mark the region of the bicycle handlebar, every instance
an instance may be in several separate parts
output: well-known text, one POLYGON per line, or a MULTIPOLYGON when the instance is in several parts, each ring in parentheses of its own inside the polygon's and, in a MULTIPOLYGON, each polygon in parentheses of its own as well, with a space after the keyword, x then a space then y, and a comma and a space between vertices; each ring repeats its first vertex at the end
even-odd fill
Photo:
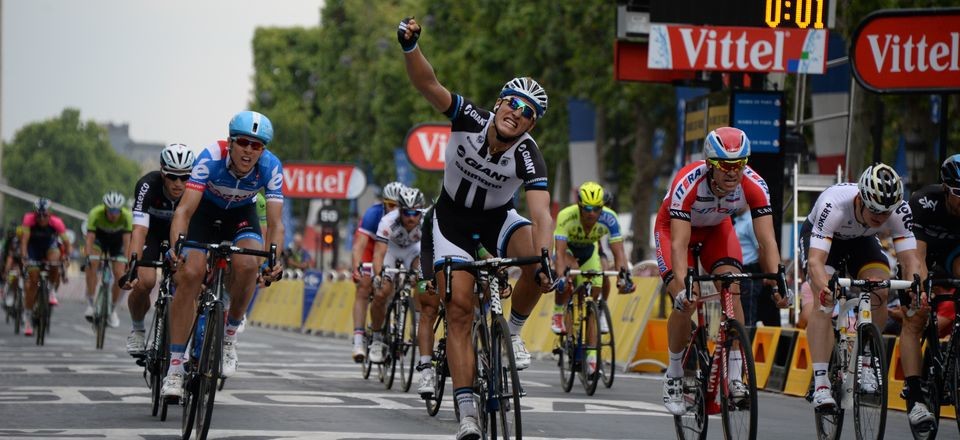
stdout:
POLYGON ((586 277, 607 276, 619 276, 621 272, 615 271, 603 271, 589 270, 585 271, 578 269, 571 269, 567 268, 566 275, 571 276, 578 276, 578 275, 586 277))
MULTIPOLYGON (((183 234, 179 234, 175 248, 175 252, 179 255, 184 247, 203 249, 221 256, 227 256, 233 254, 241 254, 267 258, 267 268, 273 268, 276 264, 276 252, 277 246, 275 243, 271 243, 269 251, 249 248, 243 248, 235 246, 231 243, 227 242, 223 242, 218 244, 212 243, 203 243, 190 240, 186 240, 183 234)), ((264 280, 265 286, 270 286, 272 280, 264 280)))
MULTIPOLYGON (((549 265, 549 257, 547 249, 541 248, 541 256, 515 257, 509 257, 505 258, 497 257, 477 261, 463 262, 454 262, 451 257, 446 257, 441 265, 448 281, 452 271, 461 271, 480 270, 485 269, 495 271, 501 268, 516 266, 522 266, 540 263, 540 270, 544 273, 548 275, 550 285, 554 284, 555 280, 549 265)), ((452 283, 448 282, 445 285, 445 300, 448 301, 452 298, 452 283)))
POLYGON ((742 280, 775 280, 777 283, 777 290, 780 292, 787 292, 786 279, 786 270, 784 265, 780 264, 776 273, 729 273, 701 275, 694 275, 694 268, 688 268, 688 274, 685 281, 685 286, 687 290, 688 300, 692 300, 691 286, 693 282, 704 281, 719 281, 722 283, 730 283, 742 280))

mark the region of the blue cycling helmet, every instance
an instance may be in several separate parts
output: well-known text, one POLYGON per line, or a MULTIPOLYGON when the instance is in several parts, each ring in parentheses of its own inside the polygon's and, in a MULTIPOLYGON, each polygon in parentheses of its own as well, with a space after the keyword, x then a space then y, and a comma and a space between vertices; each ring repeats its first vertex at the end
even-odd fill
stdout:
POLYGON ((266 145, 273 139, 273 129, 272 124, 266 116, 260 113, 252 111, 243 111, 234 115, 229 124, 229 136, 235 136, 240 135, 258 139, 266 145))
POLYGON ((952 188, 960 188, 960 154, 956 154, 947 158, 941 165, 940 174, 941 182, 945 185, 952 188))

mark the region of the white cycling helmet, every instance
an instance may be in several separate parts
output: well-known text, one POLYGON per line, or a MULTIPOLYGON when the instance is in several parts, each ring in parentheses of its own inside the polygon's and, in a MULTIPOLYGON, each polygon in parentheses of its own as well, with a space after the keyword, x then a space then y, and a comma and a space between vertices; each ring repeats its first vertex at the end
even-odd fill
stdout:
POLYGON ((122 208, 125 202, 125 198, 121 193, 114 191, 106 193, 103 197, 103 202, 106 208, 111 209, 118 209, 122 208))
POLYGON ((161 152, 160 157, 161 171, 166 174, 181 175, 190 174, 195 160, 195 155, 185 144, 173 143, 166 146, 161 152))
POLYGON ((424 198, 423 194, 419 189, 407 187, 402 189, 400 192, 398 201, 401 208, 408 209, 421 209, 424 205, 424 198))
POLYGON ((517 77, 507 82, 503 87, 498 97, 503 98, 507 96, 518 96, 529 101, 535 106, 537 119, 542 118, 546 111, 548 106, 548 98, 547 94, 537 81, 529 77, 517 77))
POLYGON ((874 213, 887 213, 896 208, 903 201, 903 187, 901 179, 894 169, 882 162, 869 166, 860 177, 858 184, 860 195, 864 205, 874 213))
POLYGON ((407 187, 405 185, 397 181, 394 181, 387 184, 383 187, 382 196, 383 199, 399 202, 400 198, 400 192, 407 187))

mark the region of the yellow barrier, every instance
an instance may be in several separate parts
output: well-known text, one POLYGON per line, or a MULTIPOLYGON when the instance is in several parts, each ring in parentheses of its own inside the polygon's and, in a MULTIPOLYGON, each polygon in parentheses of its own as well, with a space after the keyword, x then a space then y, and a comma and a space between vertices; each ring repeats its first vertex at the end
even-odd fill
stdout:
MULTIPOLYGON (((521 336, 529 351, 533 353, 541 353, 545 355, 551 354, 557 340, 557 336, 550 330, 551 322, 555 300, 555 294, 545 294, 540 297, 537 305, 530 314, 521 331, 521 336)), ((509 300, 505 303, 504 314, 509 318, 509 300)))
POLYGON ((902 365, 902 360, 900 354, 900 340, 898 336, 895 341, 888 368, 888 384, 887 389, 888 393, 887 400, 889 409, 906 410, 906 401, 899 396, 905 384, 905 378, 902 365))
POLYGON ((613 315, 614 334, 619 345, 617 360, 621 362, 627 362, 626 368, 631 371, 661 372, 668 362, 666 319, 649 319, 660 296, 660 285, 661 281, 659 277, 633 277, 638 290, 633 295, 620 297, 619 301, 610 308, 613 315))
POLYGON ((757 388, 761 389, 765 388, 773 365, 777 347, 780 337, 781 327, 758 327, 755 333, 752 346, 757 379, 757 388))
POLYGON ((301 328, 301 323, 303 308, 303 280, 281 280, 266 288, 261 289, 259 293, 250 317, 251 322, 263 325, 297 329, 301 328))
MULTIPOLYGON (((356 285, 350 280, 335 282, 334 288, 338 293, 332 306, 331 315, 333 320, 333 331, 336 336, 352 336, 354 327, 353 314, 356 292, 356 285)), ((367 323, 371 322, 368 317, 367 323)))
POLYGON ((807 336, 805 330, 798 330, 796 341, 783 393, 789 395, 805 397, 808 391, 813 374, 812 361, 807 336))
POLYGON ((324 329, 326 322, 326 312, 330 310, 329 304, 333 298, 333 286, 334 282, 325 280, 321 285, 313 302, 312 307, 304 324, 304 329, 315 333, 332 332, 332 327, 324 329))

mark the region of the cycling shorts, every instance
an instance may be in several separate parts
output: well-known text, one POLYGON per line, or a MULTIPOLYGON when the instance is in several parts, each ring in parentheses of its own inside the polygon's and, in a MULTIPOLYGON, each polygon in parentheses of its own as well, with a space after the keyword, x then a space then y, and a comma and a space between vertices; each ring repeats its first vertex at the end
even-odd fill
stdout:
POLYGON ((235 208, 225 209, 219 207, 212 202, 202 199, 190 221, 187 236, 187 240, 205 243, 217 243, 228 241, 235 244, 241 240, 250 239, 263 243, 257 212, 255 204, 247 204, 235 208), (222 223, 217 231, 214 224, 218 220, 222 223))
MULTIPOLYGON (((576 258, 580 270, 585 271, 592 271, 590 270, 601 271, 603 268, 601 262, 601 258, 598 244, 575 245, 568 243, 568 254, 576 258)), ((603 280, 602 276, 590 277, 590 280, 593 285, 598 286, 602 284, 603 280)), ((579 285, 583 283, 585 278, 579 275, 575 278, 575 285, 579 285)))
MULTIPOLYGON (((874 268, 882 269, 889 275, 891 271, 890 262, 883 250, 879 240, 875 235, 871 235, 847 240, 832 239, 829 254, 825 265, 827 274, 831 275, 837 270, 858 278, 863 271, 874 268)), ((810 247, 810 237, 813 226, 811 222, 805 221, 800 230, 800 254, 801 264, 804 272, 810 274, 807 269, 808 255, 810 247)))
POLYGON ((123 239, 124 232, 110 232, 112 233, 95 231, 94 251, 89 253, 89 255, 95 255, 100 254, 108 256, 116 256, 120 257, 124 256, 123 239))
MULTIPOLYGON (((731 265, 742 271, 742 250, 729 216, 720 223, 716 225, 701 227, 691 227, 691 231, 687 258, 689 267, 694 267, 692 246, 697 243, 703 244, 700 254, 700 263, 711 273, 718 267, 722 265, 731 265)), ((670 218, 663 220, 658 216, 655 227, 654 236, 656 247, 656 256, 659 272, 665 283, 669 283, 673 279, 671 239, 670 234, 670 218)))
POLYGON ((31 239, 28 243, 27 249, 28 257, 27 255, 28 260, 37 261, 42 261, 47 259, 47 256, 51 250, 59 250, 59 239, 55 236, 48 239, 41 239, 37 240, 31 239))
MULTIPOLYGON (((388 247, 383 262, 383 267, 395 268, 398 261, 402 263, 404 268, 415 268, 420 265, 418 263, 415 267, 415 262, 420 256, 420 243, 416 243, 416 244, 403 248, 388 247)), ((387 274, 386 279, 392 279, 392 277, 387 274)))
POLYGON ((436 205, 435 216, 432 227, 433 249, 433 264, 435 269, 442 265, 446 257, 450 257, 453 261, 466 262, 474 261, 477 248, 477 242, 472 235, 478 235, 480 244, 494 257, 505 257, 508 242, 517 229, 532 224, 529 220, 523 217, 510 205, 492 210, 480 211, 459 207, 444 193, 436 205))
POLYGON ((169 225, 168 223, 163 227, 158 227, 154 224, 151 225, 146 235, 143 249, 140 250, 140 256, 137 258, 149 261, 159 261, 162 257, 160 254, 161 243, 165 240, 169 240, 169 225))

